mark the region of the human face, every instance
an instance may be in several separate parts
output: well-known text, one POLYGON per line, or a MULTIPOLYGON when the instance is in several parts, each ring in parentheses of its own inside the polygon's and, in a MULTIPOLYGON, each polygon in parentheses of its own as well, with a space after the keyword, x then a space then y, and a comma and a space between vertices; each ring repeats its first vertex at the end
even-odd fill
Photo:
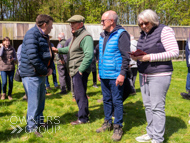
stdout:
POLYGON ((153 26, 149 21, 145 19, 144 21, 141 19, 139 19, 139 26, 141 29, 142 30, 147 33, 151 30, 153 26))
POLYGON ((58 36, 58 40, 61 41, 61 38, 59 37, 58 36))
POLYGON ((83 23, 81 22, 71 22, 70 24, 72 31, 70 32, 74 33, 83 26, 83 23))
POLYGON ((45 34, 48 35, 51 31, 52 28, 53 30, 52 24, 53 26, 53 21, 50 20, 48 24, 46 23, 44 23, 44 25, 42 29, 45 34))
POLYGON ((3 44, 5 47, 9 47, 10 43, 10 41, 9 40, 5 40, 4 42, 3 40, 3 44))
POLYGON ((101 25, 103 26, 103 30, 108 31, 106 32, 111 32, 112 31, 112 27, 111 29, 113 22, 113 20, 108 18, 109 17, 105 14, 103 14, 101 20, 101 25))

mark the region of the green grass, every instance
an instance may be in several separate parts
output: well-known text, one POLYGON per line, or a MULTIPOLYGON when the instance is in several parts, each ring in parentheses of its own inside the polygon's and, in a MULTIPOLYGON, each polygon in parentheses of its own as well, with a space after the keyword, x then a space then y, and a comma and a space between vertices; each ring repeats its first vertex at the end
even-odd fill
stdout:
MULTIPOLYGON (((47 130, 42 131, 43 138, 36 138, 34 134, 27 134, 24 130, 20 133, 17 133, 19 130, 17 127, 16 133, 10 133, 14 130, 12 129, 11 125, 15 126, 18 125, 24 129, 26 124, 25 118, 27 111, 27 102, 22 100, 22 96, 24 95, 24 90, 22 84, 18 82, 14 81, 13 98, 12 102, 7 99, 3 101, 0 101, 0 142, 39 142, 44 143, 48 142, 73 143, 77 142, 90 143, 108 143, 112 142, 111 137, 113 132, 106 131, 106 132, 97 134, 95 129, 99 128, 104 120, 103 104, 96 101, 102 98, 101 90, 100 86, 100 82, 98 82, 99 88, 92 88, 92 75, 90 75, 89 78, 87 93, 89 97, 90 123, 81 125, 73 126, 69 123, 77 119, 75 115, 78 110, 77 104, 74 102, 72 102, 72 96, 71 92, 64 96, 58 94, 60 91, 60 89, 53 89, 52 91, 48 91, 52 94, 46 97, 45 109, 44 111, 45 121, 50 121, 54 124, 47 130)), ((166 99, 166 120, 165 143, 190 143, 190 126, 187 121, 190 120, 188 114, 190 111, 190 101, 184 99, 180 96, 180 92, 185 92, 186 77, 187 71, 186 63, 181 61, 173 62, 174 70, 171 83, 166 99)), ((123 126, 124 134, 122 138, 121 142, 130 143, 136 143, 135 138, 136 137, 146 133, 146 121, 142 99, 140 91, 139 83, 139 79, 137 77, 136 84, 137 94, 128 98, 124 103, 124 110, 128 113, 124 115, 124 121, 123 126)), ((50 85, 53 87, 52 77, 49 77, 50 85)))

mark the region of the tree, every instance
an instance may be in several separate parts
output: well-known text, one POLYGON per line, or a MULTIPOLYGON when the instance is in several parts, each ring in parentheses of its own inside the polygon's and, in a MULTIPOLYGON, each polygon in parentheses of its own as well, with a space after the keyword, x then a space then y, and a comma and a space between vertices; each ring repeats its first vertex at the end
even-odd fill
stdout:
POLYGON ((0 8, 1 20, 25 21, 35 21, 38 14, 47 14, 53 17, 55 22, 66 22, 72 15, 77 14, 83 15, 86 19, 86 23, 96 23, 94 24, 100 23, 101 16, 104 12, 108 10, 112 10, 116 11, 119 17, 119 24, 137 24, 137 17, 140 12, 146 9, 151 9, 155 11, 159 15, 161 23, 168 25, 183 25, 190 26, 190 0, 0 0, 0 8))

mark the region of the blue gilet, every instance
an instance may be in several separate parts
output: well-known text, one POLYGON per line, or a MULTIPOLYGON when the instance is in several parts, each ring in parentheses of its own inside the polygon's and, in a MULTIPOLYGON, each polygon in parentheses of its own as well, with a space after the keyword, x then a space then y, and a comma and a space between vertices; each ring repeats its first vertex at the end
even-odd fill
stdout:
POLYGON ((99 75, 101 79, 115 79, 119 76, 121 68, 122 62, 122 58, 118 45, 119 38, 122 32, 126 30, 122 29, 119 29, 119 30, 112 33, 110 35, 106 44, 106 46, 104 51, 103 53, 103 49, 104 37, 100 36, 99 45, 99 75))

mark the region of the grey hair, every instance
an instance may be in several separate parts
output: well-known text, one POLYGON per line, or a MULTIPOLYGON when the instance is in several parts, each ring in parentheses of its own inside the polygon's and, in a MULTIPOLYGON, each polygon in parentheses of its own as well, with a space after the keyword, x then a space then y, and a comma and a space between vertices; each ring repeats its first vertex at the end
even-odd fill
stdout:
POLYGON ((65 36, 63 32, 59 33, 58 37, 62 39, 62 40, 65 39, 65 36))
POLYGON ((118 20, 118 15, 116 14, 114 14, 111 16, 115 22, 116 24, 118 20))
POLYGON ((114 21, 117 25, 118 17, 118 16, 116 12, 112 10, 110 10, 104 13, 107 13, 109 18, 114 20, 114 21))
POLYGON ((151 23, 155 26, 158 26, 159 24, 159 19, 157 13, 156 15, 156 11, 155 13, 154 11, 150 9, 147 9, 143 11, 138 15, 138 24, 140 24, 139 20, 141 19, 141 20, 146 21, 149 20, 147 21, 151 23))

